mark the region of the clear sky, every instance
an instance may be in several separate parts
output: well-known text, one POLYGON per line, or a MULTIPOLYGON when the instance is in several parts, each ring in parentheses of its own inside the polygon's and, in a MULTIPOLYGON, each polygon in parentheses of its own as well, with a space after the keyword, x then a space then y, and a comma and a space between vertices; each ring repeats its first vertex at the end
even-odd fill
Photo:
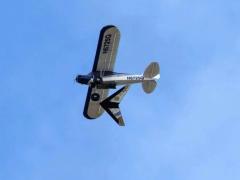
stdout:
POLYGON ((236 0, 120 0, 103 1, 97 0, 10 0, 0 2, 0 161, 0 180, 64 180, 68 179, 89 180, 134 180, 214 180, 240 180, 240 109, 240 10, 240 2, 236 0), (159 61, 161 68, 161 77, 157 89, 150 95, 145 94, 140 85, 132 86, 120 105, 127 125, 122 129, 105 113, 102 117, 94 121, 88 121, 82 116, 87 87, 74 83, 75 75, 88 73, 92 67, 100 29, 107 24, 117 25, 121 32, 121 39, 115 67, 116 72, 141 73, 151 61, 159 61))

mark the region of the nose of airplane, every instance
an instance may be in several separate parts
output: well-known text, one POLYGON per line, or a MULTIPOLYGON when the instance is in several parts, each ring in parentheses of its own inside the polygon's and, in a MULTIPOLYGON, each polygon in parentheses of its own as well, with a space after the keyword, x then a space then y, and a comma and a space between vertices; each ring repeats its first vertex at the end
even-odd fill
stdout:
POLYGON ((76 82, 80 83, 81 81, 81 75, 77 75, 75 79, 76 82))
POLYGON ((76 81, 77 82, 81 84, 87 84, 89 80, 90 80, 88 76, 81 75, 77 75, 75 79, 76 81))

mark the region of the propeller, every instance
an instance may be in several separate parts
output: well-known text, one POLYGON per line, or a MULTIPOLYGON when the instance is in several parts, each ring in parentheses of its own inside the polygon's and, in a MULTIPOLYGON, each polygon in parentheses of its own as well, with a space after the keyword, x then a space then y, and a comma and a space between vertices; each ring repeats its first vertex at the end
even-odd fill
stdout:
POLYGON ((73 79, 73 84, 76 84, 77 82, 77 78, 78 74, 75 74, 74 78, 73 79))

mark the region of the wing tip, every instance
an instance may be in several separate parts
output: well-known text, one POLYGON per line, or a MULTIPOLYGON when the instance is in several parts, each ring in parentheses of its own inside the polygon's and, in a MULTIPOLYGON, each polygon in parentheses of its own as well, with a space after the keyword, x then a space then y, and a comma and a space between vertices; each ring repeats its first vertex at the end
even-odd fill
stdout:
POLYGON ((116 27, 116 26, 109 24, 111 25, 104 25, 106 26, 102 27, 102 30, 105 30, 109 28, 116 27))
POLYGON ((84 111, 83 114, 85 118, 90 119, 96 119, 91 117, 87 114, 87 112, 84 111))
POLYGON ((105 26, 101 29, 98 41, 96 52, 93 66, 92 71, 92 72, 96 71, 97 67, 98 59, 100 54, 102 42, 104 34, 108 29, 115 28, 119 34, 120 37, 120 32, 116 26, 112 25, 107 25, 105 26))
POLYGON ((104 36, 102 35, 109 29, 114 28, 120 35, 120 32, 118 28, 114 25, 107 25, 103 27, 100 32, 100 36, 104 36))
POLYGON ((118 29, 115 25, 109 24, 111 25, 104 25, 106 26, 102 27, 101 32, 111 28, 115 28, 118 29))
POLYGON ((117 122, 119 126, 125 126, 125 125, 124 121, 122 117, 119 117, 118 120, 118 122, 117 122))

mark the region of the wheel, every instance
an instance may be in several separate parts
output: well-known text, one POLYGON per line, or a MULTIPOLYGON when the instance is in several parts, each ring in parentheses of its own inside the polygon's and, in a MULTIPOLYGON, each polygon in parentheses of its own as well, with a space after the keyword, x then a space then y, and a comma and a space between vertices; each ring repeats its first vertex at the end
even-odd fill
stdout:
POLYGON ((100 95, 98 93, 94 93, 91 95, 91 99, 94 101, 98 101, 100 99, 100 95))

